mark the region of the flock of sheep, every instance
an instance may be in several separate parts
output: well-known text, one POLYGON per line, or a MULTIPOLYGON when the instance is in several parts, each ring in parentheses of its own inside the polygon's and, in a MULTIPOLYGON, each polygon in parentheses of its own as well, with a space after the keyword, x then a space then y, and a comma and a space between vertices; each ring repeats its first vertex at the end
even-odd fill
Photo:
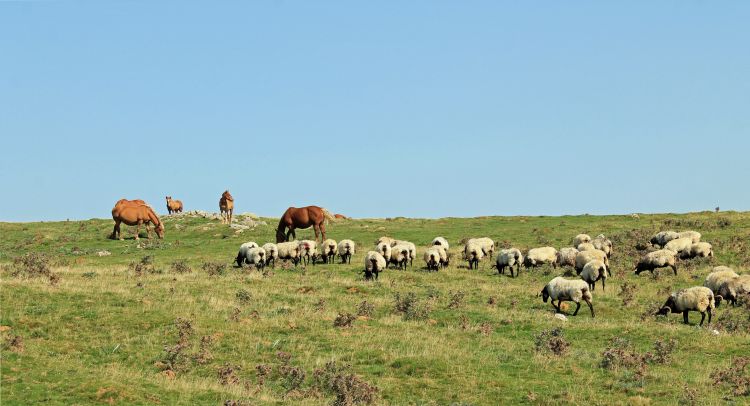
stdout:
MULTIPOLYGON (((553 247, 530 248, 525 255, 517 248, 500 249, 495 256, 495 242, 489 238, 473 238, 463 241, 462 257, 468 264, 468 269, 478 269, 480 262, 487 258, 495 257, 495 266, 501 275, 508 269, 511 277, 518 276, 522 265, 527 268, 549 265, 555 268, 567 266, 574 268, 581 278, 571 279, 556 277, 546 284, 540 293, 545 303, 549 300, 558 312, 562 312, 561 305, 563 301, 573 301, 577 306, 573 314, 577 315, 583 300, 590 308, 591 316, 595 316, 592 300, 596 282, 600 281, 605 290, 607 276, 611 276, 609 262, 613 249, 612 241, 602 234, 594 238, 581 233, 573 238, 573 247, 565 247, 558 250, 553 247)), ((687 325, 689 311, 699 311, 702 316, 700 324, 702 326, 707 312, 710 324, 714 308, 724 299, 736 306, 739 296, 750 294, 750 275, 739 275, 726 266, 718 266, 707 276, 704 285, 683 289, 672 294, 656 314, 681 313, 687 325)), ((259 268, 274 264, 278 259, 291 261, 295 266, 299 263, 313 264, 320 259, 323 263, 332 264, 337 255, 343 263, 350 264, 356 248, 355 243, 347 238, 338 242, 326 238, 318 250, 317 241, 306 240, 259 245, 253 241, 242 244, 236 258, 237 265, 252 264, 259 268)), ((648 253, 639 260, 635 268, 635 274, 669 266, 677 275, 677 260, 713 256, 712 244, 701 241, 701 234, 695 231, 674 232, 664 231, 652 236, 650 243, 657 249, 648 253)), ((390 266, 402 269, 412 265, 417 253, 416 245, 411 242, 381 236, 377 241, 374 249, 367 252, 364 259, 364 273, 366 279, 378 279, 378 274, 390 266)), ((427 270, 436 271, 449 265, 451 258, 449 242, 443 237, 436 237, 422 254, 427 270)))

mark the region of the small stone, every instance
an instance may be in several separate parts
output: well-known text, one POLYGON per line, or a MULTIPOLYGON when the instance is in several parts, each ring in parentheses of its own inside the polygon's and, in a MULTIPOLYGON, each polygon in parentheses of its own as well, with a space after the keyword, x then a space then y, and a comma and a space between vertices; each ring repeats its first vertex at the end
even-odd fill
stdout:
POLYGON ((567 317, 563 314, 559 313, 556 313, 554 317, 562 321, 567 321, 567 317))
POLYGON ((711 333, 715 335, 719 335, 721 333, 718 330, 714 329, 710 331, 712 332, 711 333))
POLYGON ((100 257, 106 256, 110 256, 111 254, 112 253, 106 250, 101 250, 103 251, 98 251, 97 254, 100 257))

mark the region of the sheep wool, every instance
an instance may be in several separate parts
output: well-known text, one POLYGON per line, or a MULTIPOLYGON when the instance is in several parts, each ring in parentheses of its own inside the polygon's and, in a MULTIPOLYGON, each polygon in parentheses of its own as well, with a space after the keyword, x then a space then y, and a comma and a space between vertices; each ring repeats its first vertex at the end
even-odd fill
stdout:
POLYGON ((652 245, 656 245, 660 247, 664 247, 669 241, 676 239, 680 237, 678 233, 673 231, 661 231, 651 237, 650 241, 652 245))
POLYGON ((553 279, 542 289, 541 294, 545 304, 550 298, 557 311, 561 313, 560 305, 562 301, 574 301, 577 305, 576 309, 573 315, 576 316, 580 307, 580 301, 582 300, 586 302, 590 308, 592 317, 595 317, 592 301, 592 295, 588 283, 580 279, 566 279, 561 277, 557 277, 553 279), (553 302, 558 301, 557 305, 553 302))
POLYGON ((433 239, 431 245, 435 246, 436 245, 443 246, 446 251, 446 253, 449 249, 449 245, 448 241, 444 237, 440 236, 433 239))
POLYGON ((337 250, 337 245, 338 245, 336 241, 332 239, 326 239, 321 245, 321 251, 322 249, 321 256, 324 263, 331 264, 333 263, 337 250))
POLYGON ((266 265, 273 263, 273 266, 275 266, 275 260, 279 258, 278 249, 277 245, 273 243, 267 243, 262 246, 266 253, 266 265))
POLYGON ((580 275, 582 279, 588 283, 591 290, 594 291, 597 280, 601 280, 602 284, 602 290, 606 290, 605 289, 607 274, 607 270, 606 266, 603 261, 597 260, 592 260, 585 265, 580 275))
POLYGON ((476 244, 480 246, 483 252, 484 256, 493 256, 495 248, 494 244, 495 244, 493 240, 487 237, 482 237, 480 238, 473 238, 468 240, 466 244, 471 243, 476 244))
POLYGON ((524 260, 523 256, 520 250, 516 248, 509 248, 500 250, 497 256, 496 261, 496 265, 499 274, 504 274, 505 268, 510 268, 511 277, 513 277, 513 267, 516 266, 516 275, 517 277, 520 271, 520 267, 524 260))
POLYGON ((386 263, 390 262, 391 254, 391 247, 390 243, 384 241, 379 243, 378 243, 376 247, 376 251, 380 253, 384 258, 386 261, 386 263))
POLYGON ((258 247, 258 243, 250 241, 252 242, 246 242, 240 245, 239 251, 236 257, 236 260, 237 266, 241 266, 243 262, 246 258, 247 257, 247 253, 249 249, 258 247))
POLYGON ((708 287, 699 286, 679 290, 678 292, 672 294, 667 300, 657 314, 665 315, 669 313, 683 313, 684 323, 688 325, 688 311, 697 311, 701 313, 702 317, 700 324, 702 327, 707 312, 709 316, 708 324, 710 324, 712 316, 712 312, 715 308, 715 301, 714 294, 708 287))
POLYGON ((730 280, 738 277, 739 275, 729 268, 722 266, 720 267, 715 267, 713 272, 709 273, 705 279, 704 286, 712 290, 715 294, 719 294, 719 287, 726 282, 730 280))
POLYGON ((406 269, 406 264, 411 260, 410 246, 406 244, 397 244, 391 248, 391 256, 389 262, 397 266, 401 269, 406 269))
POLYGON ((589 242, 585 242, 580 244, 576 247, 578 251, 584 251, 593 250, 597 249, 594 244, 589 242))
POLYGON ((589 235, 585 234, 579 234, 574 237, 573 244, 573 246, 576 247, 581 244, 583 243, 587 243, 591 242, 591 238, 589 235))
POLYGON ((293 241, 291 242, 282 242, 277 244, 279 258, 282 259, 291 260, 296 266, 299 261, 300 257, 300 250, 298 242, 293 241))
POLYGON ((417 252, 415 244, 409 241, 401 240, 394 240, 391 244, 392 249, 393 247, 397 245, 406 246, 408 251, 408 260, 410 265, 412 265, 417 252))
POLYGON ((534 267, 541 266, 545 264, 550 264, 556 268, 557 264, 557 250, 552 247, 542 247, 538 248, 534 248, 529 250, 526 255, 524 259, 524 266, 528 268, 529 267, 534 267))
POLYGON ((692 243, 697 243, 701 241, 701 237, 702 237, 701 233, 694 231, 685 231, 677 233, 679 234, 679 238, 690 238, 692 241, 692 243))
POLYGON ((464 257, 469 263, 469 269, 478 269, 479 260, 480 262, 484 257, 484 252, 481 246, 469 240, 466 244, 464 248, 464 257))
POLYGON ((423 258, 426 264, 428 270, 438 271, 438 270, 442 263, 440 251, 439 246, 433 246, 426 249, 423 255, 423 258))
POLYGON ((676 254, 673 250, 663 249, 647 253, 636 265, 635 274, 637 275, 644 271, 649 271, 653 273, 654 269, 665 267, 671 267, 675 275, 677 275, 676 258, 676 254))
POLYGON ((343 263, 351 263, 351 258, 354 253, 356 248, 355 243, 349 239, 345 239, 340 241, 337 248, 337 252, 343 263))
POLYGON ((594 249, 594 250, 581 251, 576 255, 575 264, 575 268, 579 275, 582 270, 584 266, 589 262, 594 260, 598 260, 603 262, 607 268, 607 271, 611 274, 609 267, 609 263, 606 254, 602 251, 594 249))
POLYGON ((307 266, 311 261, 313 266, 315 265, 315 261, 318 253, 317 248, 317 242, 312 240, 300 240, 299 243, 300 257, 307 266))
POLYGON ((557 262, 558 266, 566 266, 575 267, 575 259, 580 250, 572 247, 561 248, 558 252, 557 257, 557 262))
POLYGON ((696 243, 693 243, 690 248, 690 258, 701 257, 713 257, 713 252, 711 244, 706 242, 700 242, 696 243))
POLYGON ((689 255, 691 247, 693 243, 690 238, 679 238, 674 240, 669 241, 664 247, 664 248, 675 252, 681 256, 681 257, 689 255))
POLYGON ((750 295, 750 275, 740 275, 725 281, 719 286, 719 295, 736 306, 739 297, 743 295, 750 295))
POLYGON ((364 263, 365 269, 365 278, 371 280, 374 274, 376 281, 378 278, 378 274, 386 269, 386 261, 384 257, 378 252, 374 251, 368 251, 365 257, 364 263))
POLYGON ((260 247, 255 247, 248 249, 246 256, 246 263, 254 265, 259 268, 263 268, 265 265, 265 261, 266 253, 264 249, 260 247))

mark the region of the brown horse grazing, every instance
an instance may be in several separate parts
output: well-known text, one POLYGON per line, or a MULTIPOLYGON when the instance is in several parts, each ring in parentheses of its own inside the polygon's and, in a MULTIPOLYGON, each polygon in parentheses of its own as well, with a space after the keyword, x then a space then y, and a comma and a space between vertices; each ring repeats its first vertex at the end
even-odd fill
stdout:
POLYGON ((136 226, 135 239, 139 240, 139 232, 141 224, 145 224, 147 232, 148 238, 151 238, 151 229, 148 227, 149 223, 153 223, 159 238, 163 238, 164 234, 164 225, 151 207, 142 200, 139 199, 130 201, 125 199, 120 199, 116 204, 112 210, 112 216, 115 222, 114 228, 110 238, 114 239, 118 238, 123 239, 120 229, 120 224, 124 223, 131 226, 136 226))
POLYGON ((352 218, 347 216, 346 216, 342 214, 337 214, 339 213, 335 214, 334 213, 334 218, 337 219, 341 219, 348 220, 352 218))
POLYGON ((166 196, 166 203, 169 215, 170 214, 177 213, 181 213, 183 210, 183 205, 181 201, 179 200, 173 200, 171 196, 166 196))
POLYGON ((295 229, 305 229, 313 226, 315 233, 315 240, 317 241, 319 234, 322 234, 321 242, 326 239, 325 232, 325 219, 331 220, 335 219, 328 210, 317 206, 309 206, 300 208, 289 207, 282 216, 278 224, 276 236, 277 242, 284 242, 289 240, 290 236, 296 239, 295 229))
POLYGON ((225 190, 222 195, 219 202, 219 206, 222 218, 222 223, 231 224, 234 204, 233 198, 229 191, 225 190))

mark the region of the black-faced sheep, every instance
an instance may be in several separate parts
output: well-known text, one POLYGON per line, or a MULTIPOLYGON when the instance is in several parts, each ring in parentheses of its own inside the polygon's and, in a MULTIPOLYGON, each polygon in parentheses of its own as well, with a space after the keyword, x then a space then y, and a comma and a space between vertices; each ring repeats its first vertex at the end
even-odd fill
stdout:
POLYGON ((509 267, 511 277, 513 277, 513 267, 516 266, 516 273, 515 277, 519 275, 521 265, 524 260, 523 256, 520 250, 515 248, 510 248, 508 249, 501 249, 498 254, 496 260, 496 265, 499 274, 504 274, 505 269, 509 267))
POLYGON ((561 267, 568 266, 575 267, 575 259, 580 250, 572 247, 561 248, 558 252, 557 257, 557 265, 561 267))
POLYGON ((677 268, 676 263, 677 259, 675 251, 663 249, 647 253, 644 257, 642 257, 637 264, 634 272, 637 275, 644 271, 649 271, 653 273, 653 271, 658 268, 667 267, 671 267, 675 275, 677 275, 677 268))
POLYGON ((325 264, 333 264, 337 250, 337 245, 338 245, 336 241, 332 239, 326 239, 321 245, 321 258, 325 264))
POLYGON ((352 240, 348 239, 344 239, 339 242, 337 249, 338 254, 341 259, 342 263, 351 263, 351 258, 355 251, 355 244, 352 240))
POLYGON ((469 269, 478 269, 479 262, 484 258, 484 252, 481 246, 473 242, 467 242, 464 248, 464 258, 468 261, 469 265, 469 269))
POLYGON ((702 326, 705 318, 706 313, 708 313, 708 324, 710 324, 712 316, 712 312, 715 308, 715 300, 714 293, 708 288, 700 286, 683 289, 670 295, 670 296, 662 307, 657 313, 659 315, 666 315, 669 313, 682 313, 685 325, 689 323, 688 316, 688 311, 696 311, 700 312, 702 316, 700 326, 702 326))
POLYGON ((583 300, 587 303, 591 311, 592 318, 595 317, 592 301, 592 294, 587 282, 579 279, 571 280, 560 277, 556 277, 549 282, 541 291, 542 298, 545 303, 550 299, 552 300, 552 305, 556 308, 557 312, 562 313, 561 306, 562 301, 571 301, 575 302, 577 306, 573 315, 576 316, 580 308, 580 301, 583 300), (559 303, 555 305, 555 300, 559 303))
POLYGON ((373 251, 369 251, 366 255, 364 261, 365 270, 364 271, 365 275, 365 279, 371 279, 374 277, 377 281, 379 273, 384 271, 386 268, 386 261, 384 257, 379 252, 373 251))
POLYGON ((557 250, 552 247, 541 247, 539 248, 534 248, 529 250, 524 258, 524 267, 528 268, 541 266, 545 264, 551 264, 555 269, 557 266, 557 250))
POLYGON ((266 266, 270 265, 275 267, 275 262, 279 257, 278 248, 276 244, 272 243, 265 243, 262 247, 266 252, 266 266))
POLYGON ((598 280, 601 280, 602 284, 602 290, 606 290, 605 289, 607 274, 607 268, 603 261, 597 260, 592 260, 585 265, 580 275, 582 279, 588 283, 592 291, 596 290, 595 289, 595 285, 598 280))

